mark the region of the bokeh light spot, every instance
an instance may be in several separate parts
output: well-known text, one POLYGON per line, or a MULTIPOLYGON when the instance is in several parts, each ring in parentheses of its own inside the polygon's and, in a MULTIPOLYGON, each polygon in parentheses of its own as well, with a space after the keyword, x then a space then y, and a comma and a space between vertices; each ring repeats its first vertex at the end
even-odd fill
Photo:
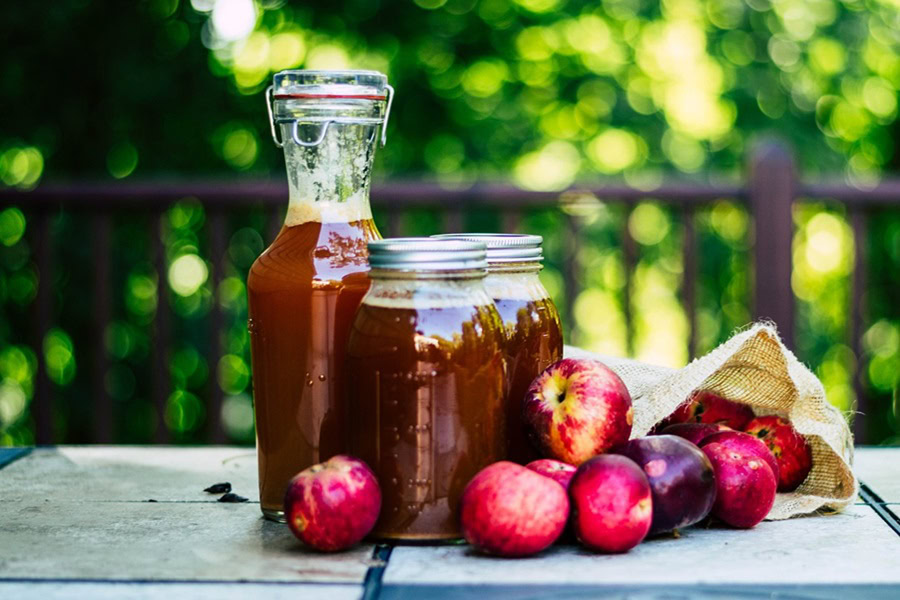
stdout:
POLYGON ((203 405, 197 396, 184 390, 177 390, 168 397, 164 415, 166 425, 170 431, 181 434, 190 432, 196 429, 202 422, 205 412, 203 405))
POLYGON ((306 54, 306 46, 303 35, 298 32, 281 32, 271 37, 269 49, 269 70, 276 71, 286 69, 295 68, 301 64, 306 54))
POLYGON ((27 403, 27 397, 21 386, 18 382, 8 379, 4 379, 0 384, 0 431, 6 428, 14 423, 24 414, 27 403))
POLYGON ((175 259, 171 264, 168 271, 168 277, 169 283, 173 291, 179 295, 185 297, 190 296, 196 292, 207 280, 208 276, 208 269, 206 263, 197 254, 185 254, 175 259))
POLYGON ((253 33, 241 43, 235 46, 233 68, 235 81, 240 87, 251 88, 262 82, 267 76, 269 72, 270 56, 270 41, 266 33, 257 31, 253 33))
POLYGON ((0 351, 0 378, 14 381, 27 386, 31 385, 33 375, 36 371, 36 361, 33 353, 30 348, 14 346, 11 345, 0 351))
POLYGON ((516 38, 516 48, 519 56, 527 60, 536 61, 541 61, 549 58, 553 55, 558 42, 554 33, 551 29, 543 27, 535 26, 523 29, 516 38))
POLYGON ((841 138, 849 142, 855 141, 862 137, 868 130, 870 123, 869 118, 863 109, 852 105, 847 102, 842 100, 837 103, 831 113, 830 120, 830 125, 833 132, 841 138))
POLYGON ((44 166, 43 154, 36 147, 13 147, 0 154, 0 181, 9 186, 16 186, 27 189, 33 187, 41 177, 44 166))
POLYGON ((535 190, 562 190, 572 183, 580 167, 581 160, 579 151, 570 143, 561 141, 555 141, 546 145, 540 150, 526 154, 518 159, 514 168, 514 180, 523 188, 535 190))
POLYGON ((597 136, 588 144, 587 151, 593 163, 601 172, 609 174, 619 172, 636 164, 641 158, 641 140, 629 131, 611 128, 604 131, 597 136))
POLYGON ((503 61, 496 59, 484 60, 476 62, 467 68, 463 74, 461 82, 464 90, 471 95, 480 98, 492 96, 499 91, 509 74, 508 68, 503 61))
POLYGON ((47 375, 50 380, 60 386, 68 385, 74 378, 76 371, 76 364, 73 343, 70 336, 62 329, 54 328, 47 333, 44 339, 43 348, 47 375))
POLYGON ((346 69, 350 67, 350 59, 346 51, 342 47, 332 44, 322 44, 316 46, 310 50, 307 56, 305 67, 309 69, 324 70, 336 69, 334 70, 346 69))
POLYGON ((223 425, 226 431, 231 438, 237 440, 248 440, 252 439, 254 430, 254 415, 252 401, 249 395, 245 394, 240 394, 226 397, 223 402, 221 415, 223 425))
POLYGON ((221 388, 226 394, 236 395, 244 391, 249 383, 250 379, 250 373, 249 368, 242 357, 232 354, 227 354, 221 358, 218 364, 218 381, 221 388))
POLYGON ((810 45, 808 51, 810 59, 810 64, 815 70, 824 75, 828 76, 836 74, 844 70, 846 63, 846 54, 843 46, 835 40, 823 37, 813 40, 810 45))
POLYGON ((221 151, 223 159, 230 165, 236 169, 240 170, 244 170, 252 166, 256 161, 258 154, 258 143, 256 135, 253 130, 245 128, 237 128, 228 132, 225 136, 222 144, 221 151))
POLYGON ((864 335, 863 341, 867 352, 877 356, 890 357, 900 352, 900 327, 897 325, 885 319, 881 319, 870 326, 864 335))
POLYGON ((0 242, 5 246, 10 247, 14 245, 21 239, 25 232, 26 226, 26 220, 24 214, 16 207, 10 207, 0 212, 0 242))
POLYGON ((867 79, 863 87, 863 100, 867 109, 877 116, 884 118, 890 118, 895 115, 897 107, 897 91, 886 81, 879 77, 872 77, 867 79))
POLYGON ((704 164, 706 160, 706 152, 702 145, 695 139, 675 131, 669 130, 664 133, 662 140, 662 147, 665 154, 670 161, 680 170, 686 172, 694 172, 700 169, 704 164))
POLYGON ((139 157, 138 152, 135 146, 129 142, 125 141, 116 144, 110 149, 107 155, 107 169, 111 176, 117 179, 121 179, 126 177, 133 173, 137 166, 139 157))
POLYGON ((628 222, 629 232, 637 242, 648 246, 657 244, 663 240, 670 230, 671 224, 669 216, 656 203, 642 202, 635 207, 631 214, 628 222))
POLYGON ((230 43, 244 38, 252 32, 256 24, 257 13, 255 3, 251 0, 216 0, 212 10, 211 21, 217 37, 230 43))
POLYGON ((710 222, 715 232, 723 239, 733 244, 743 242, 746 238, 748 226, 748 216, 745 210, 730 202, 721 201, 714 204, 710 212, 710 222))

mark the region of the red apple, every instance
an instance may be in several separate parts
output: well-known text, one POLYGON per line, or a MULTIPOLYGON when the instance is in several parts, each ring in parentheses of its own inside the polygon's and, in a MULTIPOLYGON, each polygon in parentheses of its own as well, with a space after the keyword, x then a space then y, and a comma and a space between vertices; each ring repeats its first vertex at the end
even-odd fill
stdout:
POLYGON ((680 437, 669 435, 657 435, 632 440, 614 451, 633 460, 642 468, 647 477, 652 493, 653 516, 650 533, 655 534, 689 526, 705 518, 712 508, 716 494, 716 485, 712 466, 704 453, 694 444, 680 437))
POLYGON ((707 391, 701 391, 695 393, 684 403, 665 421, 666 425, 676 423, 716 423, 723 424, 733 429, 742 430, 754 417, 754 413, 749 406, 732 401, 707 391))
POLYGON ((569 490, 573 515, 573 527, 578 540, 590 549, 610 553, 625 552, 637 545, 644 539, 649 531, 653 516, 651 489, 644 471, 633 461, 620 455, 601 455, 588 460, 579 467, 572 480, 569 490))
POLYGON ((473 546, 484 553, 507 557, 519 557, 535 554, 550 546, 562 533, 569 515, 569 503, 565 490, 555 481, 520 465, 505 460, 488 466, 477 473, 464 489, 461 499, 461 525, 464 537, 473 546))
POLYGON ((541 459, 530 462, 525 467, 554 480, 561 484, 567 490, 576 470, 574 466, 563 462, 551 459, 541 459))
POLYGON ((789 492, 794 490, 807 478, 812 466, 812 455, 811 448, 805 437, 798 433, 788 420, 773 415, 755 418, 743 429, 749 434, 757 437, 765 443, 774 456, 779 466, 778 475, 778 492, 789 492))
POLYGON ((734 431, 726 425, 715 423, 675 423, 662 429, 660 435, 674 435, 682 438, 694 444, 699 446, 704 438, 722 431, 734 431))
MULTIPOLYGON (((552 479, 562 485, 567 491, 577 467, 562 462, 551 459, 540 459, 528 463, 525 467, 552 479)), ((557 542, 560 543, 570 544, 575 542, 575 537, 571 525, 571 512, 569 522, 557 542)))
POLYGON ((627 441, 631 433, 633 418, 632 402, 628 391, 621 379, 601 362, 588 359, 563 359, 544 370, 531 384, 523 404, 523 417, 531 442, 547 456, 573 465, 579 465, 589 459, 627 441))
POLYGON ((346 455, 337 455, 323 463, 314 465, 301 472, 290 481, 285 498, 285 514, 290 530, 304 543, 322 551, 336 551, 348 548, 363 539, 373 528, 378 518, 381 505, 381 492, 377 479, 371 470, 362 460, 346 455))
POLYGON ((729 525, 739 528, 750 528, 762 521, 772 508, 776 493, 776 479, 766 461, 751 454, 739 452, 719 443, 710 443, 701 448, 713 465, 716 481, 716 498, 712 510, 712 514, 729 525))
POLYGON ((774 456, 764 442, 757 438, 747 433, 735 431, 722 431, 706 437, 701 441, 700 448, 711 443, 717 443, 721 444, 725 447, 739 452, 752 455, 764 460, 768 465, 775 476, 777 482, 779 474, 779 466, 774 456))

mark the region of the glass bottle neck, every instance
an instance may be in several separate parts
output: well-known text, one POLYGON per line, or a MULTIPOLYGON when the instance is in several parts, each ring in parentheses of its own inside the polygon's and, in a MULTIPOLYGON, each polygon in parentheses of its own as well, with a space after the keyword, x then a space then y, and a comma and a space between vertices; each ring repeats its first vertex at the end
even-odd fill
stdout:
POLYGON ((289 190, 289 205, 285 222, 286 227, 308 222, 331 223, 350 223, 371 220, 372 216, 369 200, 370 178, 375 151, 378 126, 366 124, 349 124, 332 122, 298 125, 297 138, 311 145, 301 145, 293 141, 293 123, 285 123, 281 125, 289 190))

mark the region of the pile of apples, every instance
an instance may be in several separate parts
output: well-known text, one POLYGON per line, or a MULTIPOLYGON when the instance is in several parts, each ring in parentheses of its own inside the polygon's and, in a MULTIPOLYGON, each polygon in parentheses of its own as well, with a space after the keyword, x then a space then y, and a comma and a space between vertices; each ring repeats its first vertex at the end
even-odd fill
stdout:
MULTIPOLYGON (((558 540, 576 539, 590 550, 609 553, 627 552, 650 535, 662 534, 697 523, 711 516, 733 527, 750 529, 764 519, 773 506, 776 492, 792 492, 807 478, 813 461, 807 440, 794 430, 790 422, 777 416, 756 417, 749 407, 703 391, 691 396, 649 436, 630 440, 633 420, 632 398, 622 380, 599 360, 564 359, 550 366, 533 382, 523 403, 523 424, 532 442, 544 457, 524 466, 506 461, 496 462, 477 473, 465 488, 460 503, 460 522, 465 539, 481 552, 515 558, 539 553, 558 540)), ((304 542, 321 550, 332 551, 352 546, 371 531, 379 515, 382 495, 374 474, 361 460, 339 455, 301 473, 289 484, 284 510, 291 530, 304 542)))
POLYGON ((630 395, 619 377, 598 360, 564 359, 545 370, 533 383, 525 400, 523 418, 530 439, 545 457, 524 466, 500 461, 480 471, 466 487, 461 501, 461 523, 466 540, 484 553, 502 556, 525 556, 540 552, 571 531, 575 538, 590 550, 611 553, 624 552, 639 544, 645 537, 687 527, 712 516, 733 527, 750 528, 761 522, 773 507, 776 491, 793 491, 807 478, 812 464, 810 445, 786 420, 776 416, 756 417, 749 407, 705 391, 692 395, 649 436, 630 440, 633 411, 630 395))

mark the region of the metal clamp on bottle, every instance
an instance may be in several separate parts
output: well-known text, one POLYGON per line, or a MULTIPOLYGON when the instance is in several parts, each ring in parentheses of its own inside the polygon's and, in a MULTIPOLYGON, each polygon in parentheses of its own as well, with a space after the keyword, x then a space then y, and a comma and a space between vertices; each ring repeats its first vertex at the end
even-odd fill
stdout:
POLYGON ((284 141, 278 139, 276 126, 291 123, 291 138, 297 144, 304 147, 315 147, 322 143, 331 124, 381 125, 381 146, 386 145, 386 131, 394 94, 394 88, 386 83, 386 78, 380 74, 376 74, 385 80, 382 86, 383 94, 337 94, 314 91, 299 93, 288 91, 276 93, 273 85, 266 89, 266 101, 272 138, 277 147, 284 147, 284 141), (331 115, 327 116, 305 116, 301 118, 275 117, 274 101, 305 100, 317 100, 319 99, 329 101, 363 101, 386 102, 384 117, 346 116, 331 115), (299 129, 301 125, 319 126, 320 130, 312 141, 301 140, 299 129))

